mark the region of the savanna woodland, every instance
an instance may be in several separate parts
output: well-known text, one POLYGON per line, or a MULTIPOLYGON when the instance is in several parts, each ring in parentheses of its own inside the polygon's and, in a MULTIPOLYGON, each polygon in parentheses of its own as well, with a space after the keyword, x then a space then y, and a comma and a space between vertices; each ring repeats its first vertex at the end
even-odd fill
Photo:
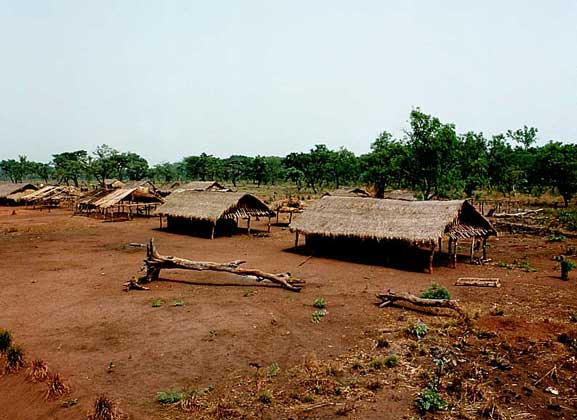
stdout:
POLYGON ((93 150, 55 151, 50 162, 32 162, 24 156, 0 162, 0 420, 295 419, 447 419, 540 420, 577 418, 577 217, 573 201, 577 188, 577 146, 566 139, 541 139, 536 128, 525 126, 496 134, 457 131, 455 126, 414 108, 400 137, 385 131, 370 143, 370 152, 359 156, 344 148, 333 150, 322 144, 283 156, 232 156, 224 158, 201 154, 151 166, 145 157, 102 145, 93 150))

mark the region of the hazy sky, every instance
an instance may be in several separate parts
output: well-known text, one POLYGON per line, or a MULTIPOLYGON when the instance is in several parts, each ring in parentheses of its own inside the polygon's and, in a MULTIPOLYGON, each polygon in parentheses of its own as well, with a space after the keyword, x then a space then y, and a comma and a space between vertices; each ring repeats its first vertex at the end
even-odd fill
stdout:
POLYGON ((48 161, 52 153, 81 149, 93 150, 103 142, 121 150, 140 153, 153 163, 205 152, 223 157, 232 154, 286 154, 292 151, 304 151, 318 143, 346 147, 359 154, 367 151, 372 140, 384 129, 401 136, 412 106, 456 124, 459 131, 474 130, 492 134, 526 125, 538 126, 541 140, 577 141, 577 2, 573 0, 397 1, 280 0, 180 1, 140 0, 0 0, 0 160, 23 154, 34 160, 48 161))

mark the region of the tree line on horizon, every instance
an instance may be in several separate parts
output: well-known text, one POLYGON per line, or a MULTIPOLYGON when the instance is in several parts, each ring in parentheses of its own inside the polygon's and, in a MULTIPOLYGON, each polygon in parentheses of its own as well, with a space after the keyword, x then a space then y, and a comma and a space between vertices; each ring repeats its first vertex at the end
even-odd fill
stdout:
POLYGON ((371 144, 370 152, 358 156, 343 147, 333 151, 323 144, 317 144, 309 152, 293 152, 284 157, 233 155, 225 159, 206 154, 188 156, 177 162, 166 162, 150 166, 145 158, 133 152, 121 152, 106 145, 98 146, 93 153, 81 150, 58 153, 47 163, 29 161, 25 156, 0 161, 0 178, 14 182, 36 179, 47 183, 51 181, 78 186, 84 181, 95 180, 104 186, 105 179, 134 180, 149 179, 156 182, 170 182, 180 180, 213 180, 229 182, 236 186, 238 182, 251 182, 256 185, 292 182, 299 190, 306 189, 318 193, 321 189, 363 184, 372 187, 379 197, 388 189, 410 189, 417 192, 422 199, 473 197, 477 191, 495 190, 507 195, 517 192, 539 195, 548 190, 561 194, 566 207, 577 192, 577 145, 551 141, 541 147, 536 145, 538 129, 526 126, 487 138, 482 132, 457 133, 454 124, 445 123, 417 108, 411 111, 408 127, 400 139, 384 130, 371 144))

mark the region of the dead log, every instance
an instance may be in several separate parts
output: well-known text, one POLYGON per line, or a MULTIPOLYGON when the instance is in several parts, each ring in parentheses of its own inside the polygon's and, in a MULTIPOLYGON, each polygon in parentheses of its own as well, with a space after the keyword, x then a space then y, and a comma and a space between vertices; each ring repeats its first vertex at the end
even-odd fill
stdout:
POLYGON ((396 293, 390 290, 376 295, 378 299, 380 299, 379 307, 382 308, 402 302, 423 308, 445 308, 453 310, 463 316, 465 315, 463 308, 460 305, 458 301, 446 299, 431 299, 423 298, 407 293, 396 293))
POLYGON ((298 292, 302 289, 304 281, 292 277, 290 273, 280 273, 278 274, 268 273, 258 269, 247 269, 239 267, 246 261, 239 260, 226 263, 195 261, 177 257, 160 255, 157 251, 152 238, 147 246, 147 257, 144 261, 144 268, 147 273, 136 281, 132 280, 125 284, 126 290, 144 288, 143 283, 148 283, 158 279, 161 269, 180 269, 200 271, 217 271, 226 272, 242 276, 246 278, 252 278, 258 282, 265 281, 269 281, 276 284, 285 289, 298 292))
POLYGON ((491 216, 497 218, 510 217, 525 217, 527 216, 536 214, 543 211, 543 209, 537 209, 535 210, 527 210, 515 213, 495 213, 491 216))
POLYGON ((467 286, 490 287, 497 287, 497 288, 501 287, 501 283, 499 278, 482 278, 468 277, 459 278, 455 283, 456 286, 467 286))

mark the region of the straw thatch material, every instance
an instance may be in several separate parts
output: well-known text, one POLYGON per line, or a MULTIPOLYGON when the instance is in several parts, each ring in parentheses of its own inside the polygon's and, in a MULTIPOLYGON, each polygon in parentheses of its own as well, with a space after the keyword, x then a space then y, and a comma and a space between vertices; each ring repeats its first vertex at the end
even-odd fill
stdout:
POLYGON ((39 189, 35 185, 28 183, 0 183, 0 198, 6 198, 10 195, 28 190, 33 191, 39 189))
POLYGON ((80 192, 77 188, 70 186, 59 186, 47 185, 35 191, 23 195, 17 194, 9 195, 8 199, 14 197, 14 200, 23 201, 29 203, 45 203, 43 202, 57 203, 61 201, 72 200, 79 196, 80 192))
POLYGON ((215 181, 194 181, 178 186, 173 192, 192 191, 219 191, 230 192, 231 190, 223 185, 215 181))
POLYGON ((290 224, 291 230, 309 235, 384 240, 401 240, 413 243, 433 242, 440 238, 448 236, 454 239, 494 235, 497 233, 492 225, 470 204, 465 200, 445 201, 409 201, 363 198, 337 197, 325 196, 308 208, 290 224))
POLYGON ((371 197, 371 194, 367 191, 361 188, 355 188, 351 189, 347 188, 342 188, 324 193, 323 196, 327 196, 348 197, 371 197))
POLYGON ((220 192, 214 191, 207 192, 188 191, 175 192, 168 196, 165 203, 157 208, 155 212, 156 215, 184 218, 194 220, 205 220, 215 223, 220 219, 231 219, 251 216, 258 217, 273 216, 274 214, 266 204, 254 195, 246 193, 220 192))
POLYGON ((123 187, 112 191, 91 203, 94 207, 104 209, 112 207, 118 204, 129 197, 131 201, 142 202, 154 202, 159 203, 163 202, 163 199, 150 192, 147 187, 123 187))
POLYGON ((414 192, 409 190, 401 189, 397 189, 399 190, 391 190, 385 191, 382 198, 387 199, 397 200, 412 201, 417 201, 417 199, 414 192))

